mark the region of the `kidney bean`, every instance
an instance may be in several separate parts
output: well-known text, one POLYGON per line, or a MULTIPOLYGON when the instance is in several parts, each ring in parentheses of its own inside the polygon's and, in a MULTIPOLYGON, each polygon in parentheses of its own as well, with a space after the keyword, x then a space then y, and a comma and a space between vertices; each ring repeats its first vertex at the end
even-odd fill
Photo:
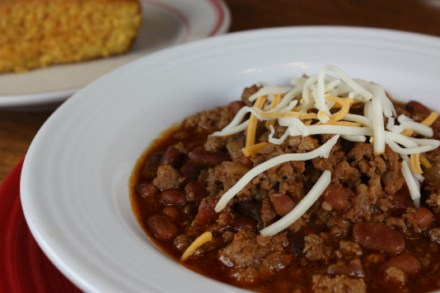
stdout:
POLYGON ((152 215, 154 216, 150 216, 147 220, 147 224, 149 228, 152 232, 154 236, 160 240, 166 240, 164 241, 172 240, 178 233, 178 229, 176 225, 174 223, 168 216, 162 215, 152 215))
POLYGON ((279 216, 283 216, 290 212, 295 206, 295 202, 287 195, 285 194, 272 194, 269 198, 273 206, 275 211, 279 216))
POLYGON ((384 224, 377 224, 357 223, 353 229, 353 239, 365 248, 393 254, 397 254, 403 251, 405 247, 405 241, 403 235, 384 224))
POLYGON ((297 261, 298 260, 304 256, 304 237, 294 233, 289 233, 288 236, 289 244, 287 248, 297 261))
POLYGON ((185 155, 181 152, 173 145, 167 148, 161 159, 160 164, 163 165, 171 165, 176 168, 178 168, 183 160, 185 155))
POLYGON ((182 192, 176 189, 170 189, 164 191, 160 193, 159 199, 160 203, 166 206, 183 206, 186 202, 186 195, 182 192))
POLYGON ((187 161, 182 167, 179 171, 182 176, 186 178, 186 180, 193 180, 197 178, 200 172, 200 167, 196 166, 196 164, 195 163, 191 161, 187 161))
POLYGON ((420 262, 415 256, 407 254, 403 254, 405 255, 400 255, 393 258, 386 262, 384 266, 385 268, 386 269, 390 267, 395 267, 400 269, 406 273, 410 275, 413 275, 419 273, 422 268, 422 266, 420 262))
POLYGON ((417 208, 414 214, 412 219, 415 225, 421 229, 423 230, 427 228, 432 224, 434 217, 432 212, 428 209, 424 207, 420 207, 418 208, 417 208))
POLYGON ((408 189, 405 184, 405 186, 400 189, 397 193, 393 194, 388 197, 389 200, 388 211, 392 216, 401 216, 407 209, 409 207, 413 205, 413 201, 411 199, 408 189))
POLYGON ((251 200, 240 202, 234 204, 233 209, 235 212, 241 215, 249 216, 256 220, 259 224, 261 221, 261 217, 260 208, 261 210, 260 204, 255 201, 251 200))
POLYGON ((144 165, 141 174, 147 177, 154 177, 156 174, 157 169, 160 164, 161 159, 163 154, 163 152, 157 152, 155 153, 154 153, 150 156, 148 158, 144 165))
POLYGON ((211 222, 217 218, 219 214, 215 212, 215 206, 217 202, 217 201, 213 200, 208 197, 204 199, 203 199, 200 205, 196 215, 193 222, 196 225, 205 225, 211 222))
POLYGON ((230 160, 230 158, 228 154, 220 152, 213 152, 202 150, 195 150, 191 152, 190 151, 189 156, 190 160, 197 166, 204 168, 211 167, 215 166, 224 161, 230 160))
POLYGON ((138 185, 137 184, 136 189, 139 195, 142 199, 143 203, 144 204, 152 208, 153 209, 160 209, 161 207, 160 203, 157 200, 159 192, 158 191, 156 187, 153 183, 142 183, 138 185))
POLYGON ((440 120, 438 117, 433 124, 432 123, 431 127, 433 130, 433 138, 439 140, 440 138, 440 120))
POLYGON ((162 212, 163 212, 163 214, 167 216, 171 219, 176 222, 179 218, 180 214, 178 209, 176 207, 172 206, 168 206, 164 208, 162 212))
POLYGON ((137 191, 141 197, 146 198, 151 196, 155 196, 158 192, 157 188, 156 187, 153 183, 140 183, 136 188, 137 191))
POLYGON ((323 195, 325 202, 327 202, 331 207, 331 208, 337 212, 343 212, 347 210, 350 206, 349 198, 350 194, 350 191, 342 186, 334 184, 332 184, 328 186, 323 195))
POLYGON ((200 200, 208 195, 208 192, 205 186, 205 184, 199 181, 191 181, 185 185, 184 190, 188 201, 192 201, 199 202, 200 200))
POLYGON ((235 116, 244 105, 245 107, 245 103, 244 102, 240 100, 237 100, 230 103, 229 103, 228 107, 231 113, 235 116))
POLYGON ((181 252, 182 252, 191 244, 191 240, 188 235, 184 234, 179 234, 181 235, 176 236, 174 240, 174 246, 181 252))
POLYGON ((421 115, 424 117, 430 114, 431 111, 425 106, 419 102, 415 101, 409 101, 405 106, 405 110, 406 110, 412 115, 421 115))

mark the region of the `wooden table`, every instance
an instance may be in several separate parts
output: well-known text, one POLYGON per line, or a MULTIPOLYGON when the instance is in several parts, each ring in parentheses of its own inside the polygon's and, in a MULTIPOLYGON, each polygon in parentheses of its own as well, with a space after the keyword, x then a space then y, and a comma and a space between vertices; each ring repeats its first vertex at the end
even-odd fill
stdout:
MULTIPOLYGON (((377 27, 396 29, 440 36, 440 0, 391 0, 387 1, 379 0, 287 0, 225 0, 230 9, 232 16, 231 32, 269 27, 308 25, 343 25, 377 27)), ((2 182, 13 166, 23 158, 33 138, 46 119, 52 114, 53 110, 47 111, 34 111, 30 112, 22 111, 0 110, 0 182, 2 182)))

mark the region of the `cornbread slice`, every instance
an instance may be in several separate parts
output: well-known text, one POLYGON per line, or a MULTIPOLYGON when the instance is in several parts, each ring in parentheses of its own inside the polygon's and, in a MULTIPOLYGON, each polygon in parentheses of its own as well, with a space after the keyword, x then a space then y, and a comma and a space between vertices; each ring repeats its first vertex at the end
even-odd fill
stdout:
POLYGON ((0 73, 25 71, 30 69, 43 67, 54 64, 71 63, 125 53, 130 49, 136 37, 142 18, 141 8, 139 0, 0 0, 0 73))

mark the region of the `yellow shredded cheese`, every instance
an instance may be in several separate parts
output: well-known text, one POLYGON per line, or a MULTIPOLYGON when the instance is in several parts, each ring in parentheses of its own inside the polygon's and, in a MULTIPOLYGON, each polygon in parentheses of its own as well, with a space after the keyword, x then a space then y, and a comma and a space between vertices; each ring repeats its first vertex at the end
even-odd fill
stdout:
MULTIPOLYGON (((273 95, 271 103, 271 109, 277 108, 275 107, 278 106, 281 100, 281 95, 277 94, 275 95, 273 95)), ((267 129, 268 128, 274 125, 276 121, 274 120, 268 120, 265 125, 267 129)))
POLYGON ((207 242, 211 241, 213 237, 211 232, 207 231, 202 234, 192 242, 190 246, 185 250, 181 257, 181 261, 186 261, 190 256, 194 254, 197 249, 207 242))
POLYGON ((251 156, 256 154, 260 152, 262 148, 269 144, 266 142, 262 142, 260 143, 259 143, 242 148, 242 151, 245 156, 251 156))
POLYGON ((417 154, 411 154, 410 157, 410 167, 413 174, 419 175, 423 173, 423 171, 421 168, 420 158, 419 153, 415 153, 417 154))
MULTIPOLYGON (((258 120, 256 116, 252 114, 250 118, 249 119, 249 124, 247 128, 246 141, 246 142, 245 146, 248 147, 254 144, 255 143, 255 139, 256 131, 258 120)), ((255 108, 261 109, 263 106, 267 98, 267 96, 260 96, 256 101, 254 105, 255 108)))
POLYGON ((353 101, 353 99, 349 98, 342 98, 331 96, 327 96, 327 100, 333 102, 334 102, 338 105, 340 105, 340 110, 334 114, 333 113, 330 117, 329 123, 338 121, 342 119, 349 113, 350 107, 353 101))
MULTIPOLYGON (((440 146, 440 140, 431 139, 433 132, 431 126, 440 115, 434 112, 419 123, 404 115, 398 116, 392 102, 388 97, 383 87, 377 84, 363 80, 350 78, 338 68, 332 65, 325 65, 318 74, 292 81, 294 88, 274 87, 263 87, 249 99, 255 104, 251 107, 243 107, 230 123, 222 130, 213 134, 224 136, 246 131, 246 143, 242 151, 244 155, 249 156, 257 154, 269 143, 280 145, 290 136, 334 135, 331 139, 314 150, 306 153, 288 153, 277 156, 252 168, 229 189, 225 191, 216 206, 214 211, 219 212, 226 207, 230 200, 240 192, 255 177, 273 167, 285 162, 309 160, 318 157, 328 157, 332 147, 340 137, 355 142, 368 142, 373 144, 375 154, 384 154, 386 145, 402 157, 402 172, 415 205, 418 206, 420 201, 420 183, 423 179, 421 167, 428 168, 432 166, 422 153, 434 150, 440 146), (258 121, 265 121, 266 126, 270 131, 266 142, 255 144, 258 121), (350 113, 352 104, 363 104, 363 113, 350 113), (265 103, 268 97, 272 98, 269 105, 265 103), (279 137, 274 136, 282 130, 283 134, 279 137), (334 73, 338 77, 330 76, 328 72, 334 73), (275 130, 275 125, 283 128, 275 130), (417 133, 418 137, 413 137, 412 133, 417 133), (245 119, 250 112, 250 117, 245 119), (395 121, 400 122, 396 126, 395 121)), ((289 217, 280 219, 276 224, 259 231, 264 235, 273 235, 286 228, 304 214, 317 199, 331 179, 331 174, 326 172, 323 178, 314 188, 313 196, 303 198, 289 217)))
POLYGON ((293 111, 289 111, 287 112, 262 112, 257 114, 256 116, 261 118, 262 119, 267 119, 269 120, 274 119, 287 118, 292 117, 304 120, 314 119, 318 118, 316 113, 304 113, 293 111))
POLYGON ((436 120, 438 118, 439 114, 435 112, 431 112, 421 123, 422 124, 428 126, 432 125, 436 120))
POLYGON ((432 166, 428 159, 423 155, 420 155, 420 161, 422 166, 426 168, 431 168, 432 166))

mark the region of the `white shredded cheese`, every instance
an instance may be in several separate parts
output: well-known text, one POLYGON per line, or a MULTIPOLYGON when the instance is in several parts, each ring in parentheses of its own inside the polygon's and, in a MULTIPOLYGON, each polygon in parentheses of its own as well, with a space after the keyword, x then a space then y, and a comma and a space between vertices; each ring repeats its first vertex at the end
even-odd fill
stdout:
POLYGON ((377 96, 373 96, 371 103, 371 117, 374 139, 374 150, 376 154, 381 154, 385 152, 385 135, 384 122, 382 106, 381 100, 377 96))
MULTIPOLYGON (((433 150, 440 146, 440 141, 429 138, 434 135, 430 125, 439 115, 432 112, 428 119, 419 123, 403 115, 397 116, 393 103, 388 97, 383 87, 378 84, 359 79, 353 79, 336 66, 332 65, 326 65, 316 74, 306 77, 302 77, 292 81, 293 87, 264 86, 248 99, 252 102, 263 96, 267 97, 259 107, 243 107, 225 128, 212 134, 214 136, 227 136, 245 131, 249 126, 249 120, 244 120, 249 113, 259 121, 266 121, 265 126, 269 128, 268 143, 280 145, 290 136, 301 136, 333 134, 333 138, 313 151, 306 153, 285 154, 271 159, 253 168, 247 173, 230 189, 225 192, 216 206, 215 211, 221 211, 231 199, 255 177, 268 169, 285 162, 299 160, 309 160, 319 156, 326 157, 339 136, 350 141, 372 143, 375 154, 384 154, 386 145, 402 157, 402 172, 414 201, 417 205, 420 197, 419 183, 424 179, 420 172, 420 168, 408 168, 408 155, 419 154, 433 150), (284 133, 277 139, 274 125, 285 128, 284 133), (364 115, 350 113, 350 108, 354 103, 359 109, 364 115), (422 138, 411 137, 412 132, 424 137, 422 138)), ((249 131, 248 137, 255 137, 255 131, 249 131)), ((251 127, 255 126, 254 119, 251 127)))
POLYGON ((331 181, 331 171, 325 170, 315 184, 303 199, 288 213, 283 217, 260 231, 263 236, 272 236, 287 228, 301 217, 317 200, 322 194, 330 183, 331 181))
POLYGON ((402 160, 402 173, 405 180, 412 199, 413 200, 416 207, 419 207, 421 194, 420 193, 420 187, 417 180, 414 178, 412 174, 408 164, 406 160, 402 160))
POLYGON ((215 207, 215 211, 219 212, 223 210, 231 199, 242 189, 254 178, 258 175, 267 170, 280 164, 291 161, 303 161, 310 160, 317 157, 328 157, 332 148, 336 143, 339 137, 338 135, 334 136, 325 143, 316 149, 312 151, 305 153, 292 153, 280 155, 269 160, 257 166, 250 170, 243 176, 239 180, 239 181, 223 194, 215 207))
POLYGON ((280 87, 270 86, 268 87, 263 87, 261 88, 255 93, 248 98, 248 100, 252 102, 254 101, 261 96, 273 95, 284 94, 292 89, 290 88, 292 87, 280 87))

